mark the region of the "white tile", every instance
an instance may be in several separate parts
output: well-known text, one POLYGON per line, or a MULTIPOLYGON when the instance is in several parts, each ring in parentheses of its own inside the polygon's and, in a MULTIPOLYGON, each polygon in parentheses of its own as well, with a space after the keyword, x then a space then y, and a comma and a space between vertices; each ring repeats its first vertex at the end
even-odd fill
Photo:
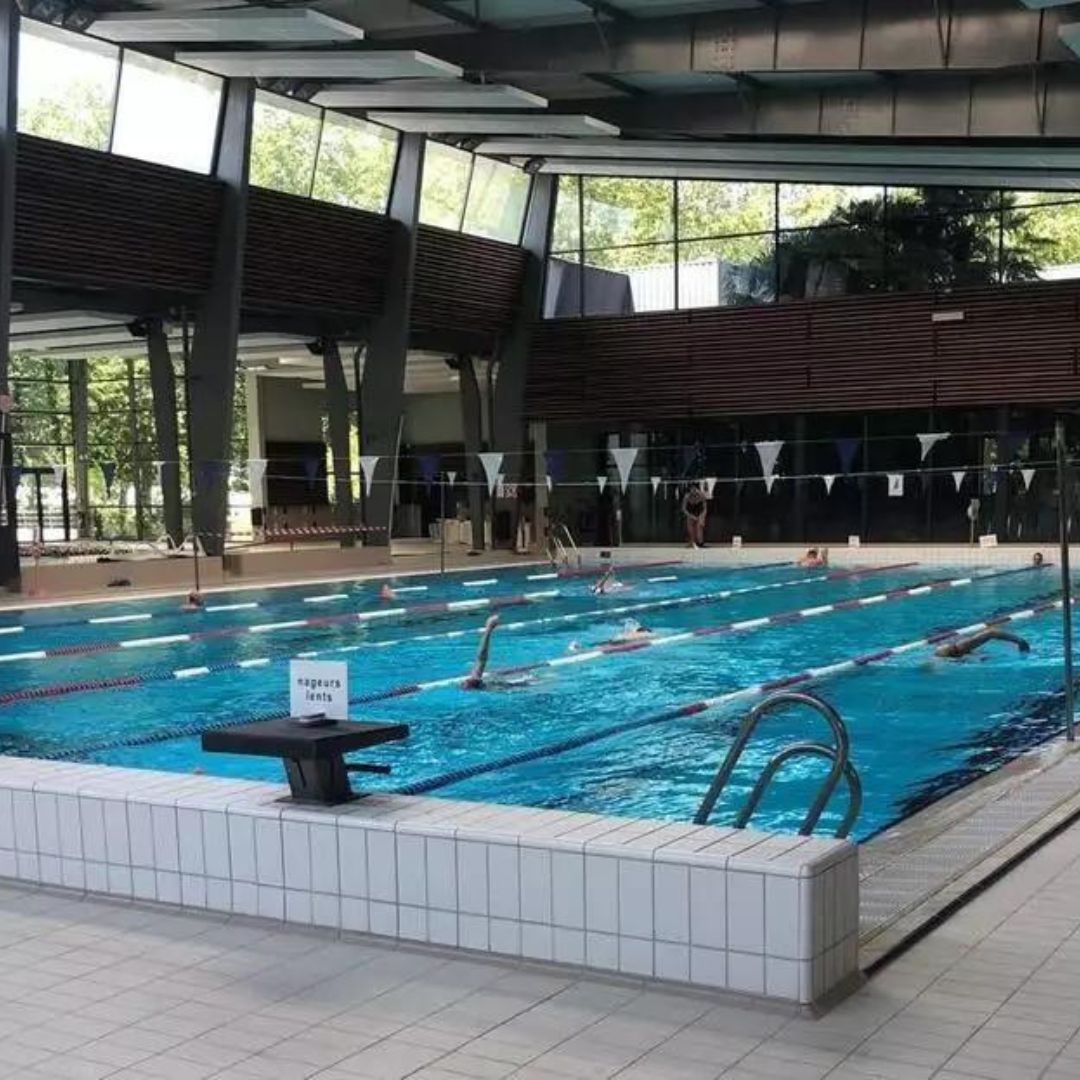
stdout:
POLYGON ((428 941, 428 913, 426 908, 402 904, 398 908, 398 935, 401 939, 416 941, 428 941))
POLYGON ((690 949, 690 979, 693 983, 720 988, 727 987, 727 954, 722 950, 693 946, 690 949))
POLYGON ((309 925, 313 922, 313 913, 312 894, 308 891, 285 888, 285 920, 290 923, 309 925))
POLYGON ((584 965, 586 959, 585 950, 585 936, 584 931, 559 927, 554 928, 554 958, 556 962, 578 965, 584 965))
POLYGON ((612 970, 619 970, 619 940, 617 935, 597 932, 586 931, 586 962, 588 966, 593 967, 612 970))
POLYGON ((134 898, 148 900, 157 900, 157 888, 155 872, 153 870, 141 867, 135 867, 132 871, 132 887, 134 898))
POLYGON ((396 904, 378 901, 372 899, 369 904, 370 932, 396 938, 398 931, 398 909, 396 904))
POLYGON ((228 824, 229 848, 231 864, 231 877, 235 880, 254 883, 257 879, 254 828, 254 818, 238 812, 229 812, 227 816, 228 824))
POLYGON ((552 855, 550 851, 538 848, 524 847, 520 849, 521 916, 524 921, 549 925, 552 921, 552 874, 551 869, 552 855))
POLYGON ((151 806, 146 803, 128 802, 127 807, 128 829, 132 866, 151 869, 154 865, 154 840, 152 823, 151 806))
POLYGON ((231 877, 230 845, 228 816, 224 812, 205 810, 201 812, 202 822, 203 853, 206 875, 224 879, 231 877))
POLYGON ((62 885, 62 870, 60 857, 55 855, 43 855, 38 856, 40 881, 47 884, 62 885))
MULTIPOLYGON (((89 891, 103 894, 109 892, 108 870, 104 862, 88 861, 84 863, 85 879, 85 888, 89 891)), ((0 866, 0 876, 4 875, 3 870, 0 866)))
POLYGON ((155 880, 156 898, 159 902, 173 904, 181 904, 181 881, 179 872, 165 871, 155 871, 155 880))
POLYGON ((9 788, 0 787, 0 849, 15 850, 14 814, 12 792, 9 788))
POLYGON ((282 822, 283 866, 285 885, 287 889, 306 891, 310 891, 312 887, 311 860, 311 848, 309 830, 307 823, 286 820, 282 822))
POLYGON ((358 828, 342 826, 337 831, 340 885, 342 895, 366 899, 368 892, 366 831, 358 828))
POLYGON ((19 851, 16 854, 16 876, 21 880, 33 882, 41 880, 40 857, 35 853, 19 851))
POLYGON ((181 901, 185 907, 193 907, 198 908, 207 906, 207 880, 204 876, 192 874, 181 873, 180 880, 181 901))
POLYGON ((458 917, 458 934, 460 947, 470 949, 488 951, 489 947, 489 937, 488 920, 486 916, 463 914, 458 917))
MULTIPOLYGON (((489 912, 493 918, 516 920, 520 917, 520 895, 519 850, 516 846, 501 844, 488 844, 489 912)), ((492 930, 492 939, 494 943, 494 920, 492 930)))
POLYGON ((762 955, 728 951, 728 985, 731 990, 760 995, 764 993, 765 959, 762 955))
POLYGON ((690 949, 688 945, 657 941, 654 947, 655 978, 684 982, 690 979, 690 949))
POLYGON ((367 834, 367 871, 369 895, 372 900, 392 904, 396 902, 397 895, 396 847, 394 833, 385 831, 369 830, 367 834))
POLYGON ((729 949, 745 952, 764 952, 764 878, 761 874, 729 872, 727 878, 727 908, 728 912, 727 943, 729 949))
POLYGON ((206 878, 206 903, 208 908, 218 911, 231 911, 233 906, 232 895, 232 883, 227 880, 216 878, 206 878))
POLYGON ((85 867, 84 860, 61 857, 61 879, 64 887, 81 891, 86 888, 85 867))
POLYGON ((311 895, 312 909, 312 922, 317 926, 337 928, 341 928, 341 912, 343 900, 339 895, 315 892, 311 895))
POLYGON ((38 852, 43 855, 60 856, 60 849, 57 795, 46 792, 37 792, 33 795, 35 808, 38 852))
POLYGON ((177 809, 177 829, 179 849, 179 861, 180 869, 183 874, 201 876, 206 874, 203 825, 203 812, 197 809, 181 807, 177 809))
POLYGON ((729 902, 727 880, 724 871, 694 866, 689 871, 690 917, 690 940, 692 944, 714 949, 723 949, 727 943, 726 913, 729 902))
POLYGON ((250 882, 234 881, 232 885, 232 910, 238 914, 253 916, 259 914, 258 893, 258 887, 250 882))
POLYGON ((397 898, 401 904, 424 908, 427 904, 427 879, 425 845, 425 839, 421 835, 406 833, 397 833, 396 839, 397 881, 397 898))
POLYGON ((108 890, 110 894, 128 897, 133 896, 133 872, 129 866, 120 866, 109 863, 107 867, 108 881, 108 890))
POLYGON ((689 939, 690 923, 689 867, 664 862, 656 862, 653 867, 654 889, 654 925, 656 938, 667 942, 687 943, 689 939))
POLYGON ((615 858, 585 854, 585 924, 587 930, 613 934, 618 931, 618 862, 615 858))
MULTIPOLYGON (((456 845, 452 839, 428 836, 425 842, 427 881, 427 900, 429 908, 438 909, 444 912, 456 912, 458 903, 456 845)), ((453 932, 456 939, 456 918, 452 918, 453 932)))
POLYGON ((800 964, 796 961, 767 956, 766 963, 765 993, 770 997, 798 1001, 800 992, 800 964))
POLYGON ((554 851, 551 856, 552 864, 552 911, 554 923, 558 926, 573 929, 584 929, 585 922, 584 856, 580 853, 554 851))
POLYGON ((428 913, 428 939, 432 944, 448 946, 456 946, 458 942, 458 915, 453 911, 429 909, 428 913))
POLYGON ((488 911, 488 872, 487 859, 488 847, 486 843, 471 841, 462 841, 457 844, 458 864, 457 878, 458 882, 459 910, 464 914, 486 915, 488 911))
POLYGON ((492 917, 489 922, 489 942, 491 951, 506 955, 520 956, 521 950, 521 924, 516 921, 492 917))
POLYGON ((257 895, 258 915, 261 917, 280 921, 284 919, 284 888, 259 884, 257 888, 257 895))
POLYGON ((765 951, 770 956, 796 960, 799 956, 799 879, 767 875, 764 880, 765 900, 765 951))
POLYGON ((79 809, 81 840, 84 858, 95 862, 104 863, 108 860, 105 830, 105 824, 102 801, 96 798, 79 797, 79 809))
POLYGON ((36 815, 34 792, 27 790, 17 790, 12 793, 13 805, 13 827, 15 848, 20 851, 36 853, 38 849, 36 815))
POLYGON ((653 941, 631 937, 619 936, 619 969, 622 973, 648 977, 653 977, 653 941))
POLYGON ((268 886, 280 889, 284 883, 284 876, 282 842, 282 821, 278 818, 255 817, 254 821, 255 825, 255 839, 257 882, 260 886, 268 886))
POLYGON ((338 833, 337 826, 311 823, 309 829, 311 852, 311 865, 312 887, 316 892, 327 894, 337 893, 339 888, 338 845, 338 833))
POLYGON ((653 939, 654 929, 652 862, 623 858, 618 860, 618 907, 619 933, 623 936, 653 939))
POLYGON ((58 795, 57 800, 60 852, 62 857, 70 859, 83 859, 82 836, 79 801, 76 795, 58 795))
POLYGON ((554 932, 552 926, 526 922, 521 924, 521 952, 524 957, 545 961, 550 961, 554 959, 554 932))
POLYGON ((180 868, 176 810, 175 806, 152 805, 151 810, 151 819, 154 838, 154 866, 160 870, 178 872, 180 868))
POLYGON ((370 928, 369 902, 365 899, 342 897, 340 915, 342 930, 367 933, 370 928))
POLYGON ((117 800, 107 799, 102 801, 107 860, 110 865, 118 866, 132 864, 126 803, 117 800))
POLYGON ((840 921, 837 908, 836 891, 837 874, 835 867, 827 869, 820 877, 820 883, 819 887, 822 891, 822 901, 824 908, 824 948, 830 948, 840 940, 839 929, 840 921))

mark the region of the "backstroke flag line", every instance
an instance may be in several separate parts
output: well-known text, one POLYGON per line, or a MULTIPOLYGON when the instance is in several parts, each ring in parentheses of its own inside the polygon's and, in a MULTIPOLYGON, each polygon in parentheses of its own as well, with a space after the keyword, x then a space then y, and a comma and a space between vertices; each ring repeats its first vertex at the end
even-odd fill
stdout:
POLYGON ((653 476, 650 478, 653 494, 655 495, 657 492, 661 483, 662 479, 660 476, 653 476))
POLYGON ((380 459, 380 455, 361 455, 359 458, 360 467, 363 476, 365 496, 371 496, 375 470, 380 459))
POLYGON ((618 471, 622 494, 626 493, 631 471, 640 450, 636 446, 627 448, 611 448, 610 452, 618 471))
POLYGON ((1035 474, 1035 470, 1031 468, 1026 468, 1020 470, 1025 486, 1025 491, 1029 491, 1035 474))
POLYGON ((929 453, 937 443, 949 438, 951 433, 944 432, 942 433, 921 433, 916 436, 919 441, 921 449, 921 461, 925 461, 929 453))
POLYGON ((836 478, 835 474, 825 474, 821 477, 825 484, 827 494, 831 494, 832 489, 836 478))
POLYGON ((763 441, 754 443, 759 456, 762 472, 766 482, 767 489, 771 491, 770 479, 773 475, 778 457, 783 445, 783 441, 763 441))
POLYGON ((497 479, 501 469, 504 456, 501 452, 480 452, 478 456, 484 469, 489 489, 489 495, 494 495, 497 479))
POLYGON ((596 478, 598 489, 600 493, 603 493, 606 487, 607 483, 607 477, 603 475, 598 475, 596 478))
POLYGON ((959 493, 963 484, 966 474, 964 470, 951 472, 954 482, 956 492, 959 493))

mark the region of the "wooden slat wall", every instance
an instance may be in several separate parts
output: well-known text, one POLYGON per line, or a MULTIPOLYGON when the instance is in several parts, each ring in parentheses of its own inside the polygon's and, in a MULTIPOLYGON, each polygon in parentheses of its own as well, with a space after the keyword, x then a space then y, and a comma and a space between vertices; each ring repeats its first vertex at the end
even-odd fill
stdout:
POLYGON ((556 421, 652 421, 695 416, 834 411, 956 405, 1033 404, 1080 401, 1080 281, 957 291, 946 296, 915 294, 844 298, 761 307, 550 321, 537 325, 530 359, 527 410, 531 417, 556 421), (932 322, 933 312, 964 311, 962 322, 932 322))
POLYGON ((178 294, 199 293, 209 281, 220 202, 220 185, 207 177, 19 134, 17 156, 14 267, 16 276, 56 283, 169 290, 178 294))

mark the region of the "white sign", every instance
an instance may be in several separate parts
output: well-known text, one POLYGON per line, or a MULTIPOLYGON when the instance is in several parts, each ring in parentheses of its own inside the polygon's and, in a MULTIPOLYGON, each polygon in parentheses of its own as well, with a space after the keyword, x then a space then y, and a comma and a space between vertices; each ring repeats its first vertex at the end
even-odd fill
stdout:
POLYGON ((348 720, 348 666, 347 662, 292 660, 290 664, 290 715, 296 717, 308 717, 322 714, 329 719, 348 720))
POLYGON ((989 548, 998 546, 998 538, 996 534, 986 534, 979 537, 979 544, 981 548, 989 548))
POLYGON ((741 535, 734 535, 731 542, 733 548, 742 548, 743 543, 743 539, 741 535))
POLYGON ((848 546, 852 548, 859 548, 861 545, 861 539, 859 535, 849 535, 848 540, 848 546))

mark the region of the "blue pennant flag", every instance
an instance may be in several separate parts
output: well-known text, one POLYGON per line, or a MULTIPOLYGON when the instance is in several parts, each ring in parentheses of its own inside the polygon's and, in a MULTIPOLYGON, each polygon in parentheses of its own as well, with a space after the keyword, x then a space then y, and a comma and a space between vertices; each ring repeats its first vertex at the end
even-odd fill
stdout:
POLYGON ((855 458, 861 443, 861 438, 848 437, 836 439, 836 446, 842 470, 846 474, 851 473, 855 458))

